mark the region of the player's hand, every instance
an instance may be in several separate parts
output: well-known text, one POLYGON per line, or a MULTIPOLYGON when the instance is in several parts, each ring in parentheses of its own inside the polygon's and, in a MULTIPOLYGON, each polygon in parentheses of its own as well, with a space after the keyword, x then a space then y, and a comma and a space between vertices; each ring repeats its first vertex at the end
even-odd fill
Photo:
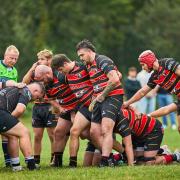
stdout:
POLYGON ((96 101, 101 103, 102 102, 105 100, 105 97, 101 94, 96 97, 96 101))
POLYGON ((15 87, 20 88, 20 89, 25 87, 26 85, 26 83, 25 83, 19 82, 21 83, 17 83, 16 82, 15 87))
POLYGON ((124 103, 123 101, 122 108, 128 108, 129 106, 128 102, 126 100, 124 103))
POLYGON ((39 64, 40 63, 36 62, 32 65, 31 70, 34 71, 35 69, 39 64))
POLYGON ((88 108, 90 112, 92 112, 95 105, 97 101, 96 102, 96 97, 91 103, 89 106, 89 108, 88 108))
POLYGON ((65 114, 68 110, 61 107, 59 107, 59 110, 60 114, 65 114))

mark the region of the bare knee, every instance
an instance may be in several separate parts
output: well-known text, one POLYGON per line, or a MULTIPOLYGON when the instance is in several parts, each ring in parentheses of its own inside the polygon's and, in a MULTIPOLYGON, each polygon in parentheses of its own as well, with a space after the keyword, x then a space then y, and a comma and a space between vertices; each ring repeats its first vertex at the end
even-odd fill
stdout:
POLYGON ((79 137, 80 135, 79 129, 76 127, 72 127, 70 131, 71 138, 72 137, 79 137))
POLYGON ((55 139, 60 139, 65 137, 66 136, 66 132, 61 128, 56 128, 54 132, 54 135, 55 139))
POLYGON ((43 134, 41 133, 35 132, 34 135, 34 141, 37 142, 41 142, 43 134))

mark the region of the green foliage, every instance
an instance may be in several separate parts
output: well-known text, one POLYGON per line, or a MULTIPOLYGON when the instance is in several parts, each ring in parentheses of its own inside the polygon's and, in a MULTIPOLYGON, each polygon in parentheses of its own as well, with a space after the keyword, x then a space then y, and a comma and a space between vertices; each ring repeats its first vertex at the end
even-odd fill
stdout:
POLYGON ((147 48, 154 50, 161 56, 170 56, 178 58, 180 54, 177 44, 180 38, 180 24, 179 20, 180 12, 180 0, 163 0, 159 1, 155 0, 115 0, 111 1, 107 0, 75 0, 30 0, 15 1, 5 0, 7 1, 0 0, 1 5, 0 18, 1 27, 0 42, 0 53, 2 57, 7 45, 14 44, 20 49, 20 58, 17 65, 20 75, 20 81, 25 73, 37 59, 36 55, 39 50, 46 48, 52 49, 54 53, 66 53, 71 59, 78 59, 75 49, 75 45, 81 40, 86 38, 92 41, 100 54, 105 54, 113 59, 123 73, 125 73, 128 66, 138 66, 137 59, 140 52, 147 48))
POLYGON ((144 49, 151 49, 155 51, 161 57, 165 56, 168 57, 174 57, 178 58, 180 55, 179 49, 177 47, 178 42, 179 44, 180 36, 180 21, 179 23, 180 15, 180 1, 173 1, 163 0, 161 1, 152 1, 152 4, 146 3, 143 9, 139 12, 137 16, 135 25, 136 33, 141 35, 140 36, 144 43, 144 49))

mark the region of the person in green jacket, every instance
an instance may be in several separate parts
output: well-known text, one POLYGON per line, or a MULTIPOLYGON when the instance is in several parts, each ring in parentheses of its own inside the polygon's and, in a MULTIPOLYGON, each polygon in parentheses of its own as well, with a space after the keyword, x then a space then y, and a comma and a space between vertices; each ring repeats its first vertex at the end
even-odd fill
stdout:
MULTIPOLYGON (((2 60, 0 60, 0 82, 4 83, 8 80, 12 80, 16 82, 17 82, 18 74, 16 69, 14 66, 16 63, 19 57, 19 52, 17 48, 13 45, 11 45, 7 47, 4 54, 4 59, 2 60)), ((19 164, 18 155, 18 142, 16 137, 8 137, 2 136, 2 147, 4 155, 6 167, 11 166, 11 162, 12 160, 12 164, 19 164)))

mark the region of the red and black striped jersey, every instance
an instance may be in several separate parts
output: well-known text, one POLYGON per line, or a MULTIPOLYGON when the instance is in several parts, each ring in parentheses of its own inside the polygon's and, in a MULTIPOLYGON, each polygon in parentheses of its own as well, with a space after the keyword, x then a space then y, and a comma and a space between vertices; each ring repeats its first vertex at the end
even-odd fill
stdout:
POLYGON ((72 91, 67 83, 66 76, 58 72, 56 72, 53 77, 53 81, 47 85, 46 84, 45 90, 46 88, 46 94, 48 98, 55 98, 59 100, 59 104, 60 104, 62 108, 69 110, 71 110, 75 109, 78 103, 78 100, 75 95, 72 91))
POLYGON ((159 60, 159 68, 158 70, 153 72, 147 84, 149 87, 153 89, 157 85, 161 86, 164 89, 168 92, 173 94, 177 95, 178 98, 180 98, 180 78, 179 76, 175 74, 175 72, 177 68, 180 64, 178 62, 171 58, 165 58, 161 60, 159 60))
MULTIPOLYGON (((112 70, 118 71, 117 72, 118 75, 119 73, 119 72, 117 68, 112 60, 106 56, 102 55, 97 55, 96 53, 95 59, 92 63, 91 65, 87 65, 87 67, 90 77, 90 79, 93 85, 94 94, 92 95, 96 96, 102 92, 105 88, 109 79, 108 80, 107 74, 112 70)), ((119 84, 117 84, 116 88, 110 92, 108 96, 120 95, 124 94, 124 92, 122 86, 121 87, 120 82, 119 80, 119 84)))
POLYGON ((73 69, 66 75, 68 83, 70 88, 76 96, 79 101, 81 105, 89 106, 90 105, 93 92, 93 88, 92 83, 91 83, 89 74, 85 65, 78 64, 78 62, 75 62, 75 65, 73 69))
MULTIPOLYGON (((129 126, 131 130, 133 135, 138 136, 138 137, 141 136, 141 137, 146 135, 147 134, 151 133, 153 129, 154 128, 156 123, 156 119, 152 117, 150 117, 144 114, 142 114, 141 119, 136 119, 135 112, 133 110, 129 109, 122 109, 123 116, 129 120, 129 126)), ((121 121, 119 118, 118 121, 121 121)))

